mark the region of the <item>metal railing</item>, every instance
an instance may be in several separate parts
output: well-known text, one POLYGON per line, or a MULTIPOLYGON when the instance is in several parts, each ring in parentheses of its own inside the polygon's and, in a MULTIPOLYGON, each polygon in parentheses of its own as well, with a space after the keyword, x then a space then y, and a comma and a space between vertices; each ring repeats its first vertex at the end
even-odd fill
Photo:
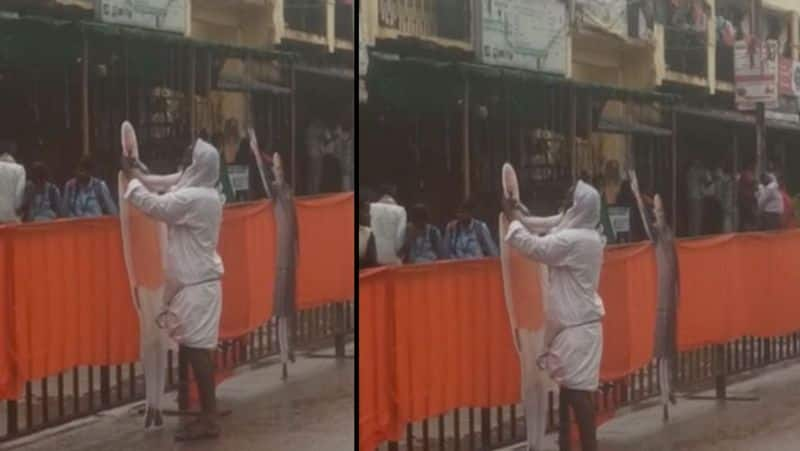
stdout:
MULTIPOLYGON (((140 364, 136 362, 122 365, 104 366, 84 366, 72 368, 54 376, 26 383, 24 393, 19 400, 5 401, 0 402, 0 442, 16 439, 78 419, 88 417, 103 411, 145 399, 144 378, 140 364)), ((354 310, 352 301, 323 306, 298 312, 296 319, 294 341, 296 349, 310 351, 333 344, 336 349, 335 357, 343 357, 346 337, 354 332, 354 310)), ((221 342, 218 349, 218 370, 229 370, 278 354, 277 329, 275 321, 271 319, 257 329, 242 337, 221 342)), ((170 351, 168 355, 167 386, 169 391, 179 387, 177 354, 170 351)))
MULTIPOLYGON (((430 418, 406 426, 405 437, 398 442, 383 443, 378 449, 382 451, 455 450, 488 450, 517 443, 525 440, 524 410, 520 404, 491 408, 468 408, 456 409, 434 418, 430 418)), ((776 363, 800 357, 800 332, 788 335, 764 339, 751 337, 744 337, 722 345, 710 345, 680 353, 673 371, 676 388, 680 393, 690 393, 715 388, 717 398, 725 398, 728 376, 735 376, 776 363)), ((657 366, 654 360, 643 368, 620 379, 602 384, 595 396, 595 405, 600 416, 623 407, 633 406, 660 395, 657 366)), ((558 427, 558 401, 551 391, 548 395, 548 432, 555 432, 558 427)))

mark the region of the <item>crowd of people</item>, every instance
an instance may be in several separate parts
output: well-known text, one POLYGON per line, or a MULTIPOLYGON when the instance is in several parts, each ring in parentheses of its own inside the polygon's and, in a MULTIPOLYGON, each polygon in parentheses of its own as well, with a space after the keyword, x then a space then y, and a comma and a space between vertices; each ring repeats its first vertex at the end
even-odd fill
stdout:
POLYGON ((475 204, 470 199, 458 207, 455 218, 446 225, 443 232, 435 225, 431 223, 429 213, 425 204, 419 203, 412 206, 407 210, 397 203, 391 187, 385 187, 382 191, 381 196, 373 202, 369 199, 361 199, 359 207, 359 269, 375 266, 424 263, 449 259, 474 259, 498 255, 498 248, 486 223, 474 217, 475 204))
MULTIPOLYGON (((460 205, 454 218, 442 229, 431 223, 426 204, 418 203, 406 208, 398 204, 392 187, 386 186, 374 198, 362 197, 359 206, 359 267, 423 263, 449 259, 472 259, 498 255, 498 249, 487 224, 474 216, 475 204, 469 200, 460 205)), ((752 164, 736 175, 720 165, 710 171, 698 160, 694 160, 686 173, 685 211, 688 224, 687 236, 696 236, 723 233, 776 230, 796 227, 794 204, 786 189, 784 178, 772 165, 756 180, 752 164)), ((601 208, 600 223, 608 243, 633 242, 647 239, 630 181, 622 173, 617 162, 611 161, 606 165, 604 173, 593 178, 585 174, 579 178, 586 183, 594 186, 600 194, 601 208), (611 207, 620 207, 626 211, 628 224, 622 232, 613 226, 610 211, 611 207)))
POLYGON ((27 169, 15 160, 16 147, 6 142, 0 152, 0 223, 37 222, 62 218, 94 217, 106 215, 116 215, 118 210, 106 182, 94 175, 94 166, 91 158, 85 157, 80 160, 75 170, 74 177, 67 181, 62 190, 50 179, 46 165, 42 162, 34 162, 27 169))
POLYGON ((772 165, 756 179, 753 164, 748 165, 738 175, 720 165, 709 171, 699 160, 694 160, 687 173, 688 218, 689 222, 688 232, 689 236, 722 233, 742 232, 762 230, 777 230, 795 227, 795 215, 793 202, 787 191, 784 177, 772 165))

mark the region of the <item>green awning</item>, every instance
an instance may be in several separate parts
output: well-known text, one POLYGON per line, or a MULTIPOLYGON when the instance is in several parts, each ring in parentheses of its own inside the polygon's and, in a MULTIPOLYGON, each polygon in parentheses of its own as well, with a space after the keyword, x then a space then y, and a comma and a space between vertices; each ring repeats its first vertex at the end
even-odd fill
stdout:
POLYGON ((93 36, 118 37, 128 39, 134 48, 138 44, 147 45, 153 53, 157 53, 159 44, 193 47, 212 51, 221 56, 230 57, 290 61, 295 59, 295 54, 287 52, 237 46, 186 37, 182 35, 90 21, 73 21, 41 16, 22 15, 0 11, 0 65, 62 66, 76 61, 82 53, 82 45, 83 33, 93 36))
MULTIPOLYGON (((441 61, 424 58, 406 57, 378 52, 371 52, 371 64, 368 78, 378 78, 373 70, 376 66, 391 65, 393 71, 420 72, 428 74, 432 77, 437 73, 453 83, 469 78, 477 81, 481 79, 490 82, 504 80, 520 90, 528 87, 538 89, 550 86, 575 87, 582 94, 591 94, 593 99, 598 100, 605 98, 609 100, 631 101, 639 103, 650 103, 673 104, 678 102, 680 96, 652 91, 647 91, 573 80, 552 74, 493 66, 477 63, 441 61)), ((537 93, 532 96, 537 99, 541 96, 537 93)), ((430 84, 436 79, 431 77, 430 84)))

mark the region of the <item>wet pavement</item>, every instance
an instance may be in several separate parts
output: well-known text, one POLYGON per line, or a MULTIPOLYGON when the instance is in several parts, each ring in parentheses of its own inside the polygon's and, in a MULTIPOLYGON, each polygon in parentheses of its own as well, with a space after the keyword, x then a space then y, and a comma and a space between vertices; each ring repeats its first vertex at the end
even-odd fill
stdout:
MULTIPOLYGON (((749 398, 756 397, 756 401, 729 401, 721 403, 716 401, 683 399, 679 397, 677 406, 670 407, 671 420, 667 423, 662 423, 662 411, 660 406, 650 403, 648 407, 618 412, 616 418, 603 425, 597 432, 601 451, 800 451, 800 361, 788 364, 778 365, 753 373, 756 377, 728 385, 728 396, 749 398)), ((544 451, 558 451, 553 433, 547 436, 548 444, 544 451)), ((523 451, 525 447, 517 446, 504 449, 506 451, 523 451)), ((713 396, 713 391, 698 394, 713 396)))
MULTIPOLYGON (((188 443, 176 443, 172 436, 179 424, 176 418, 167 418, 164 429, 146 432, 142 428, 142 418, 137 414, 141 403, 118 409, 19 441, 0 446, 1 450, 38 451, 142 451, 190 450, 195 451, 266 451, 270 450, 327 451, 351 450, 355 448, 354 427, 354 359, 313 358, 299 354, 296 363, 290 366, 289 381, 281 382, 281 366, 273 359, 254 367, 241 370, 233 377, 223 382, 218 388, 219 408, 233 410, 231 415, 220 420, 223 435, 216 440, 188 443)), ((169 395, 167 409, 175 409, 174 395, 169 395)), ((316 351, 316 353, 332 355, 333 349, 316 351)), ((353 345, 349 344, 347 354, 353 355, 353 345)))

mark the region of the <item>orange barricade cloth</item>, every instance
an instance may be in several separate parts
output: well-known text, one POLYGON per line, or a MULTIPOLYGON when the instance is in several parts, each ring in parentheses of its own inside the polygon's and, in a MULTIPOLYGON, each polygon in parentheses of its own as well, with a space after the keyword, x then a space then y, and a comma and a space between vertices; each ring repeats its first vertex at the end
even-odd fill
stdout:
POLYGON ((14 340, 15 336, 15 325, 12 300, 13 290, 13 279, 7 276, 12 264, 10 260, 12 255, 9 251, 11 244, 10 234, 12 229, 8 226, 0 225, 0 279, 4 283, 0 283, 0 399, 16 399, 22 388, 22 383, 18 376, 17 372, 14 340))
POLYGON ((128 363, 138 359, 139 342, 137 317, 132 303, 128 280, 123 261, 119 224, 116 218, 70 220, 14 227, 9 234, 8 251, 11 255, 11 267, 7 269, 6 280, 12 280, 12 298, 14 317, 15 350, 21 381, 48 377, 78 365, 104 365, 128 363))
MULTIPOLYGON (((138 323, 124 262, 119 219, 110 217, 89 219, 68 219, 42 223, 0 226, 0 381, 0 399, 15 399, 26 381, 48 377, 80 365, 110 365, 136 362, 139 355, 138 323)), ((241 337, 264 323, 272 313, 275 226, 271 202, 259 202, 225 207, 219 247, 225 267, 220 338, 225 339, 241 337)), ((297 276, 304 302, 300 307, 304 308, 352 298, 354 289, 353 237, 354 215, 353 193, 297 199, 301 234, 305 233, 307 244, 301 251, 301 260, 309 261, 297 276)), ((158 273, 138 266, 136 275, 149 284, 158 282, 158 273)))
POLYGON ((608 381, 616 379, 644 366, 651 361, 654 341, 653 333, 656 315, 657 295, 657 273, 653 246, 647 243, 616 248, 609 248, 605 254, 599 290, 606 312, 603 322, 603 353, 600 372, 601 380, 608 381))
POLYGON ((224 266, 222 315, 220 325, 220 339, 236 338, 254 330, 271 316, 275 266, 275 228, 273 207, 271 201, 236 205, 225 209, 218 248, 224 266))
POLYGON ((517 402, 520 395, 520 372, 517 354, 513 345, 504 302, 500 264, 497 258, 471 261, 446 262, 396 268, 392 270, 391 294, 394 298, 396 390, 397 414, 398 420, 404 423, 435 416, 457 407, 468 406, 500 406, 517 402))
POLYGON ((354 249, 355 211, 354 192, 308 198, 295 198, 298 224, 299 255, 296 281, 297 310, 306 309, 330 303, 354 299, 355 279, 354 249))
POLYGON ((389 290, 389 272, 384 269, 362 271, 359 277, 359 300, 357 304, 359 321, 358 336, 358 413, 359 449, 373 451, 384 440, 397 440, 400 436, 400 426, 397 421, 395 398, 396 376, 394 355, 395 343, 393 323, 394 307, 389 290))

